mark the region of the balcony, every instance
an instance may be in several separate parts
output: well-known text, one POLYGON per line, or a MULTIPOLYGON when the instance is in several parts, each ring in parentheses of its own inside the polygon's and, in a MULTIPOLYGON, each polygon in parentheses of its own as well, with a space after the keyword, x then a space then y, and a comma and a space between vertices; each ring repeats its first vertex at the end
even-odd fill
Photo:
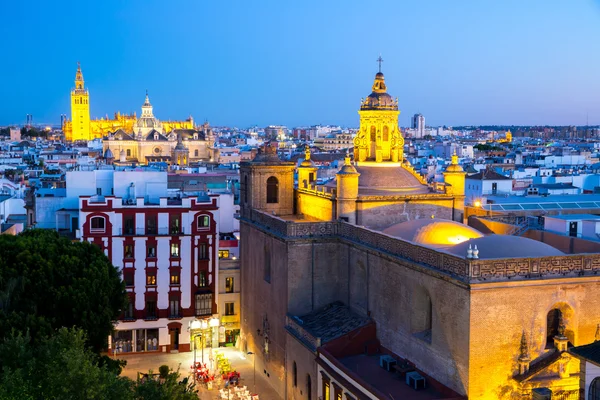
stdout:
POLYGON ((239 322, 239 315, 235 315, 226 315, 221 317, 222 324, 239 322))
MULTIPOLYGON (((180 229, 165 227, 160 227, 158 228, 147 228, 149 229, 141 228, 120 228, 118 231, 118 236, 163 236, 182 235, 186 234, 180 229)), ((94 234, 98 232, 93 231, 94 234)))

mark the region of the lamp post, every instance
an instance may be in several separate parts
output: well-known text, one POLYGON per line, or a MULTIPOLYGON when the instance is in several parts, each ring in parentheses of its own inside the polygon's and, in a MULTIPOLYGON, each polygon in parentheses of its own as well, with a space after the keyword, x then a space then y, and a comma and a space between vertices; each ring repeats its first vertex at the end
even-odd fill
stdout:
POLYGON ((247 352, 248 355, 252 355, 253 357, 253 394, 256 394, 256 378, 255 359, 255 353, 251 352, 247 352))
POLYGON ((204 365, 204 332, 207 328, 208 327, 208 323, 206 320, 202 320, 201 323, 201 337, 202 355, 202 362, 204 365))
MULTIPOLYGON (((190 326, 191 334, 194 346, 194 369, 196 368, 196 350, 197 346, 196 345, 197 333, 194 332, 202 327, 202 326, 201 322, 199 320, 195 320, 191 322, 190 326)), ((196 371, 194 370, 194 380, 196 380, 196 371)))

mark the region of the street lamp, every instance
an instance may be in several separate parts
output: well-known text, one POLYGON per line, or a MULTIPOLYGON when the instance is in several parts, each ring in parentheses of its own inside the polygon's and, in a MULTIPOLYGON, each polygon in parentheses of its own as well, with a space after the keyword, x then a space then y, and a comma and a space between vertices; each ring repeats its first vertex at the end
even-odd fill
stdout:
POLYGON ((208 327, 208 323, 206 320, 202 320, 201 323, 201 337, 202 355, 202 362, 204 365, 204 332, 207 328, 208 327))
POLYGON ((197 335, 193 331, 201 328, 202 326, 201 322, 198 320, 193 320, 190 325, 190 329, 192 330, 192 339, 194 343, 194 368, 196 368, 196 347, 197 349, 196 343, 196 339, 197 335))
POLYGON ((247 352, 248 355, 252 355, 253 357, 253 394, 256 394, 256 377, 255 360, 256 356, 255 353, 251 352, 247 352))

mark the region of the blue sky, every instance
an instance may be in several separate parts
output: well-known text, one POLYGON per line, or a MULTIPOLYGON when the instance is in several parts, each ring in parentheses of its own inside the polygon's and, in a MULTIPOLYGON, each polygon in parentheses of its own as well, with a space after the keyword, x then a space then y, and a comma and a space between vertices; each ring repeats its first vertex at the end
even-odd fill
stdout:
POLYGON ((421 111, 430 125, 489 124, 586 124, 600 124, 600 0, 463 0, 367 1, 353 0, 254 1, 160 0, 105 0, 99 1, 1 1, 0 50, 0 124, 23 123, 27 113, 34 115, 34 122, 58 122, 61 113, 69 114, 69 92, 73 84, 77 61, 81 62, 90 97, 92 116, 112 115, 116 111, 139 111, 147 88, 159 119, 182 119, 191 114, 198 120, 208 119, 213 125, 247 126, 330 124, 357 126, 360 97, 368 96, 377 67, 375 60, 381 52, 389 92, 400 99, 400 125, 407 126, 411 115, 421 111))

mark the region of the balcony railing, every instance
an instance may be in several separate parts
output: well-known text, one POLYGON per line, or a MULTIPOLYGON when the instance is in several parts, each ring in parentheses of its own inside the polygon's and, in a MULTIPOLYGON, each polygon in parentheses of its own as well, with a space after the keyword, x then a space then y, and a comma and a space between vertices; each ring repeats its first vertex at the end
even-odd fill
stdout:
MULTIPOLYGON (((153 236, 157 235, 161 236, 172 235, 182 235, 186 233, 182 229, 178 229, 167 227, 160 227, 158 228, 120 228, 118 231, 118 236, 153 236)), ((95 234, 97 232, 91 231, 95 234)))

